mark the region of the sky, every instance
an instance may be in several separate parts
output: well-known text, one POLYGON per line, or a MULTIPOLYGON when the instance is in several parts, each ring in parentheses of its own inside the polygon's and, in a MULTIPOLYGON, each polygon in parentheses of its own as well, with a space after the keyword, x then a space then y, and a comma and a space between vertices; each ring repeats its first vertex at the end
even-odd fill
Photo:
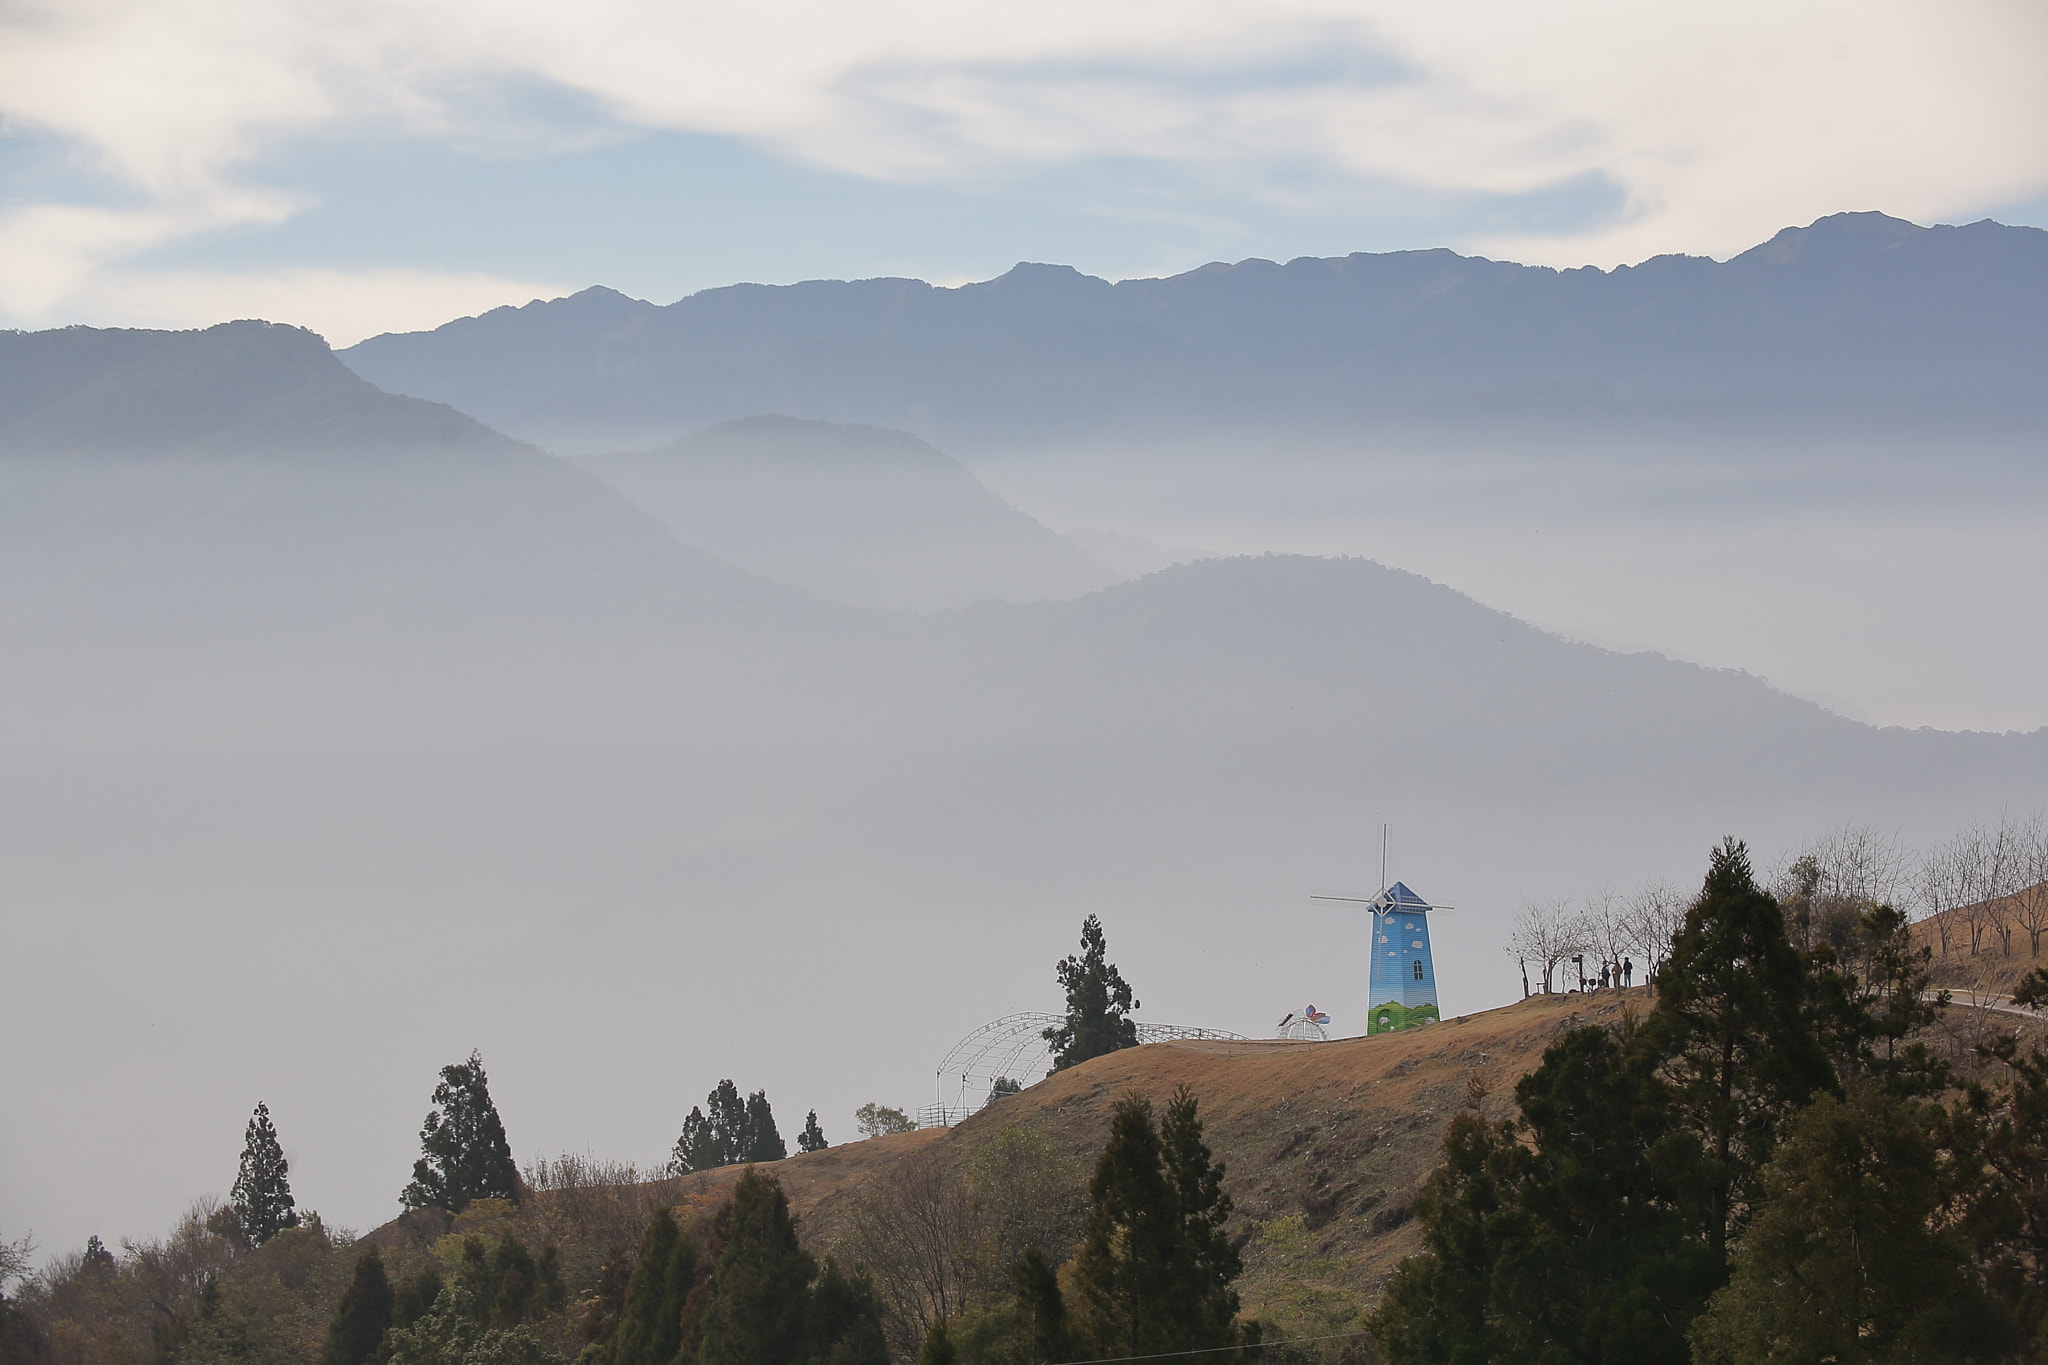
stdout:
POLYGON ((1625 0, 1112 0, 677 3, 667 0, 17 0, 0 7, 0 326, 194 326, 245 315, 310 325, 338 344, 601 283, 661 302, 721 283, 903 274, 948 284, 994 276, 1018 260, 1058 261, 1110 278, 1171 273, 1206 262, 1441 246, 1541 264, 1609 266, 1671 251, 1724 256, 1829 212, 1874 208, 1918 221, 2048 222, 2048 9, 2033 0, 1737 0, 1707 7, 1625 0))

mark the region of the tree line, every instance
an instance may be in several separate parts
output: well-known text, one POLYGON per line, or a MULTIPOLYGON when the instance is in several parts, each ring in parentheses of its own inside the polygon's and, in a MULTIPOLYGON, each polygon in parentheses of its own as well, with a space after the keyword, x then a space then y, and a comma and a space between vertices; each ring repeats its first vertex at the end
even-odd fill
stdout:
MULTIPOLYGON (((870 1236, 854 1261, 793 1255, 794 1221, 768 1167, 788 1152, 767 1096, 723 1079, 689 1115, 663 1169, 651 1174, 569 1158, 518 1168, 479 1053, 440 1069, 401 1206, 409 1212, 368 1246, 298 1206, 282 1144, 266 1103, 255 1106, 228 1201, 199 1200, 166 1238, 107 1248, 99 1239, 33 1273, 28 1241, 0 1244, 0 1361, 208 1365, 293 1359, 333 1365, 586 1361, 590 1365, 777 1359, 855 1362, 919 1353, 939 1321, 967 1329, 956 1353, 1003 1360, 1011 1272, 1027 1250, 1041 1269, 1062 1265, 1079 1241, 1080 1192, 1040 1146, 1006 1133, 1001 1172, 984 1164, 962 1227, 992 1238, 952 1252, 982 1267, 937 1317, 916 1317, 912 1239, 870 1236), (735 1164, 750 1167, 725 1206, 684 1216, 681 1177, 735 1164)), ((1107 957, 1100 921, 1089 917, 1080 952, 1057 965, 1071 1007, 1055 1065, 1066 1066, 1134 1042, 1131 992, 1107 957)), ((869 1102, 855 1116, 864 1137, 906 1132, 914 1126, 900 1110, 869 1102)), ((813 1109, 796 1137, 801 1153, 829 1145, 813 1109)), ((1081 1342, 1102 1327, 1044 1329, 1043 1340, 1081 1342)), ((1107 1322, 1101 1312, 1077 1311, 1074 1323, 1107 1322)), ((1049 1312, 1043 1284, 1033 1313, 1049 1312)))
MULTIPOLYGON (((1968 826, 1932 848, 1915 852, 1895 833, 1853 823, 1828 832, 1766 879, 1779 897, 1825 906, 1892 905, 1932 924, 1930 936, 1942 957, 2014 956, 2023 939, 2027 957, 2038 958, 2048 931, 2048 816, 2036 812, 1968 826)), ((1599 890, 1576 902, 1560 898, 1525 901, 1514 922, 1505 951, 1521 965, 1524 994, 1578 986, 1578 971, 1559 976, 1560 970, 1590 957, 1589 979, 1598 978, 1598 964, 1640 961, 1644 980, 1656 969, 1683 920, 1689 897, 1666 883, 1650 881, 1627 893, 1599 890)))
MULTIPOLYGON (((1568 1028, 1515 1088, 1516 1116, 1489 1120, 1479 1097, 1451 1123, 1441 1165, 1414 1206, 1427 1249, 1402 1265, 1369 1320, 1393 1365, 1628 1361, 1739 1365, 1797 1361, 2037 1361, 2048 1358, 2048 1057, 2007 1034, 1983 1040, 1972 1067, 1956 1068, 1926 1042, 1947 997, 1930 989, 1931 946, 1915 943, 1905 913, 1868 895, 1824 849, 1793 865, 1776 896, 1759 885, 1745 848, 1731 840, 1716 850, 1655 971, 1649 1011, 1617 1026, 1568 1028)), ((2048 973, 2036 969, 2017 992, 2023 1002, 2048 1003, 2048 973)))

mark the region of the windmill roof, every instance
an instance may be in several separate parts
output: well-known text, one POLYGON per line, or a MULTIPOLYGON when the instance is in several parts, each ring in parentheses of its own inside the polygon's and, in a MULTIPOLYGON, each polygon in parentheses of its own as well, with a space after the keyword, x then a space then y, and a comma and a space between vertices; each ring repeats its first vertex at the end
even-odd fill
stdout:
POLYGON ((1431 908, 1429 904, 1404 884, 1397 881, 1384 892, 1384 898, 1390 907, 1397 906, 1401 908, 1425 911, 1431 908))

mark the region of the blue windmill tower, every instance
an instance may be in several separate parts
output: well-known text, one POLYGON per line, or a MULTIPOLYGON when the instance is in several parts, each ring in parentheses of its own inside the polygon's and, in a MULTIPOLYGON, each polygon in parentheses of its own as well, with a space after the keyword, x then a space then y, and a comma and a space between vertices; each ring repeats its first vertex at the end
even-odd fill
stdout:
POLYGON ((1400 881, 1386 885, 1383 842, 1382 890, 1371 898, 1315 894, 1312 899, 1364 904, 1372 916, 1371 954, 1368 975, 1368 1035, 1397 1031, 1437 1022, 1440 1018, 1428 919, 1431 910, 1448 910, 1453 907, 1431 905, 1400 881))
POLYGON ((1372 914, 1372 964, 1369 976, 1369 1034, 1397 1031, 1436 1022, 1440 1017, 1428 923, 1432 906, 1398 880, 1367 904, 1372 914))

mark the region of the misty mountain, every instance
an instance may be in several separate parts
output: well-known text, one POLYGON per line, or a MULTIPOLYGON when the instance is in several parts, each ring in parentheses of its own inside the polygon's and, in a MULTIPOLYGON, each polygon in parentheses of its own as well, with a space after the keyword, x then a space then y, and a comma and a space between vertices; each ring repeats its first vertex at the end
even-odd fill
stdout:
POLYGON ((1370 430, 1502 430, 1626 440, 1675 429, 1866 434, 1939 423, 1992 435, 2039 430, 2048 410, 2037 377, 2048 363, 2048 233, 1989 222, 1927 229, 1876 213, 1850 213, 1790 229, 1726 262, 1670 255, 1614 270, 1539 268, 1432 251, 1211 265, 1171 278, 1106 282, 1060 266, 1022 264, 995 280, 946 289, 903 278, 721 287, 660 307, 601 288, 452 322, 431 332, 374 337, 343 353, 351 368, 386 389, 445 401, 554 450, 587 451, 649 445, 710 423, 759 412, 906 428, 966 455, 1065 442, 1140 438, 1155 442, 1284 434, 1327 441, 1370 430))
POLYGON ((930 610, 995 598, 1023 601, 1077 596, 1120 577, 1111 567, 1013 507, 953 459, 906 432, 778 417, 751 417, 721 424, 653 451, 596 456, 579 461, 665 523, 682 541, 766 577, 846 604, 930 610))
POLYGON ((656 602, 716 612, 765 606, 779 591, 681 546, 653 520, 594 476, 438 403, 386 394, 347 370, 319 337, 298 328, 239 321, 192 333, 75 328, 0 336, 0 613, 55 620, 85 609, 167 624, 240 615, 282 623, 369 614, 634 613, 656 602))
MULTIPOLYGON (((835 1120, 866 1100, 915 1106, 951 1041, 996 1014, 1058 1005, 1051 968, 1095 911, 1152 1018, 1257 1032, 1306 997, 1353 1021, 1363 1009, 1364 933, 1355 919, 1310 906, 1311 887, 1371 889, 1381 822, 1393 826, 1394 875, 1458 909, 1436 941, 1447 1012, 1505 1001, 1518 987, 1499 945, 1520 901, 1699 875, 1707 847, 1728 833, 1751 838, 1764 865, 1831 825, 1861 818, 1925 845, 1973 817, 2048 800, 2048 735, 1884 730, 1843 719, 1743 674, 1564 641, 1441 584, 1360 558, 1211 558, 1065 601, 991 602, 926 616, 838 607, 703 558, 599 478, 427 402, 376 393, 297 330, 244 324, 197 334, 48 333, 8 339, 9 433, 0 475, 0 1026, 37 1043, 7 1052, 0 1088, 73 1100, 0 1111, 8 1169, 38 1173, 12 1205, 56 1245, 165 1225, 188 1195, 223 1185, 252 1095, 281 1115, 301 1198, 340 1224, 381 1222, 411 1163, 434 1068, 481 1047, 519 1156, 582 1149, 644 1158, 667 1151, 691 1102, 727 1074, 835 1120), (668 1046, 657 1074, 633 1038, 668 1046)), ((903 439, 825 431, 806 459, 902 460, 919 479, 948 468, 903 439)), ((764 423, 684 443, 681 458, 751 473, 764 423)))

